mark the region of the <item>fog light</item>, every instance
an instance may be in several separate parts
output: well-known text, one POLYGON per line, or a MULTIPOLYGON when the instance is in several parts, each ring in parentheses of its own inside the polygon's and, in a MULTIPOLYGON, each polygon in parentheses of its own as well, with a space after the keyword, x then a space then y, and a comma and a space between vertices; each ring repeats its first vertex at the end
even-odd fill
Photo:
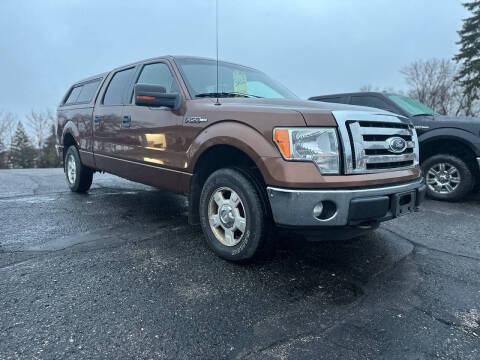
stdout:
POLYGON ((336 204, 331 201, 327 200, 319 202, 317 205, 316 204, 313 210, 313 215, 316 219, 326 221, 324 220, 328 220, 332 219, 336 214, 337 210, 336 204))
POLYGON ((313 212, 314 217, 319 218, 322 213, 323 209, 323 202, 320 202, 314 207, 313 212))

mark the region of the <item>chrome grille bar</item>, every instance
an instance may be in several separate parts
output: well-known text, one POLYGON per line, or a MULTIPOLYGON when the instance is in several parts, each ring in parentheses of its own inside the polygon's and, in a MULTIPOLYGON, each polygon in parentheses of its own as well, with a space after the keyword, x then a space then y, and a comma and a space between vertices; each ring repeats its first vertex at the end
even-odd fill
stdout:
POLYGON ((415 154, 413 153, 408 153, 410 154, 390 155, 374 155, 366 156, 365 162, 369 164, 373 164, 395 162, 414 161, 415 159, 415 154))
POLYGON ((337 122, 344 152, 344 174, 359 174, 392 171, 418 166, 419 156, 418 139, 415 130, 408 119, 392 113, 380 113, 364 111, 332 111, 337 122), (386 140, 393 137, 400 137, 406 141, 406 149, 400 153, 394 153, 386 140))
POLYGON ((399 136, 401 135, 406 136, 411 136, 411 132, 408 128, 406 129, 384 128, 364 127, 358 126, 358 130, 359 134, 364 135, 378 135, 399 136))
MULTIPOLYGON (((363 143, 365 145, 364 149, 369 150, 388 150, 389 146, 388 145, 385 141, 371 141, 363 143)), ((407 141, 407 149, 411 149, 415 147, 414 142, 412 141, 407 141)))

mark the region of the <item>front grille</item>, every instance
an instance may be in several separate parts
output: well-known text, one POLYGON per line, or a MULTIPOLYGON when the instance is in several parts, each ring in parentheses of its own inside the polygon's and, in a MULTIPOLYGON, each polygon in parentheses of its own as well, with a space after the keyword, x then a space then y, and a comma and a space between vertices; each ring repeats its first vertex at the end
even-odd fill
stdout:
MULTIPOLYGON (((392 154, 389 150, 385 149, 366 149, 365 152, 366 155, 390 155, 392 154)), ((414 149, 412 148, 408 148, 402 153, 413 153, 414 151, 414 149)))
POLYGON ((344 149, 344 166, 346 174, 357 174, 397 170, 412 167, 418 165, 418 141, 414 127, 401 117, 385 114, 377 114, 366 112, 345 112, 339 111, 334 113, 338 123, 344 149), (397 137, 401 138, 406 141, 406 148, 399 153, 393 152, 388 139, 397 137))

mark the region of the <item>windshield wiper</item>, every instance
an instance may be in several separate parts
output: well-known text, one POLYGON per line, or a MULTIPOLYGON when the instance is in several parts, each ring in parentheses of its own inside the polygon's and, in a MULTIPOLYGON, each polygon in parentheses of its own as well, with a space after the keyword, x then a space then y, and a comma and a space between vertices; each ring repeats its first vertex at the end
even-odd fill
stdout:
POLYGON ((197 94, 194 96, 199 97, 241 97, 252 98, 250 97, 257 98, 261 98, 263 97, 244 93, 237 92, 211 92, 207 93, 203 93, 197 94))

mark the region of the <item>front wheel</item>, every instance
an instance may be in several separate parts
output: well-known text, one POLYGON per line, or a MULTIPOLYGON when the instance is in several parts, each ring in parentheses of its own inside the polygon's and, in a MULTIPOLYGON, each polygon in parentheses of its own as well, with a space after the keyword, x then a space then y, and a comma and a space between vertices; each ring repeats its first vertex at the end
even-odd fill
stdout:
POLYGON ((68 185, 73 192, 83 193, 88 191, 92 183, 93 175, 93 170, 81 164, 79 153, 76 147, 72 145, 67 150, 65 154, 64 165, 64 169, 68 185))
POLYGON ((457 201, 461 199, 465 196, 472 190, 474 181, 471 170, 463 160, 456 156, 444 154, 439 154, 431 157, 425 160, 422 165, 425 176, 427 187, 427 195, 431 198, 438 200, 457 201))
POLYGON ((240 262, 249 260, 260 254, 267 246, 270 227, 267 210, 258 187, 256 187, 253 178, 247 173, 239 169, 224 168, 216 171, 209 176, 202 189, 199 206, 200 222, 208 244, 213 251, 220 257, 230 261, 240 262))

